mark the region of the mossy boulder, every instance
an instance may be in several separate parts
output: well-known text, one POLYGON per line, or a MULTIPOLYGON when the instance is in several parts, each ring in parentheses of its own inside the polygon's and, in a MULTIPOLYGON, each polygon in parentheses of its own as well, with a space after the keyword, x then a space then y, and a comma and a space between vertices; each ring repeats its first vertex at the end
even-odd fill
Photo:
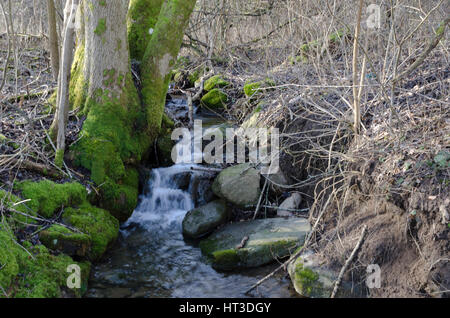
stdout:
POLYGON ((249 83, 251 82, 244 84, 244 92, 247 97, 251 97, 256 94, 263 84, 263 82, 257 82, 249 83))
POLYGON ((78 297, 82 296, 87 290, 88 279, 91 266, 89 262, 76 262, 70 257, 63 254, 56 255, 51 255, 46 247, 42 245, 32 246, 28 247, 29 252, 34 255, 34 259, 23 253, 19 258, 20 278, 18 281, 18 287, 14 297, 19 298, 58 298, 67 295, 74 295, 78 297), (70 265, 76 265, 80 266, 81 272, 81 289, 67 289, 67 280, 70 274, 67 270, 70 265))
POLYGON ((201 101, 203 106, 205 106, 213 110, 217 110, 225 108, 228 101, 228 95, 219 88, 214 88, 202 97, 201 101))
POLYGON ((221 200, 217 200, 211 202, 207 204, 194 209, 188 212, 184 218, 182 225, 183 233, 186 236, 190 238, 198 238, 203 236, 207 234, 213 230, 218 226, 225 223, 229 218, 229 212, 226 205, 225 201, 221 200))
POLYGON ((18 249, 21 247, 15 245, 13 239, 15 239, 13 233, 7 226, 0 222, 0 284, 3 288, 7 288, 11 283, 13 279, 19 272, 19 264, 16 255, 21 252, 18 249))
POLYGON ((24 227, 24 224, 32 224, 36 223, 36 220, 30 217, 34 217, 38 214, 26 205, 26 204, 23 200, 9 192, 0 189, 0 202, 4 207, 9 209, 13 209, 24 214, 11 213, 8 220, 13 222, 15 226, 19 227, 24 227), (22 202, 21 204, 17 203, 22 202))
POLYGON ((320 266, 317 255, 307 252, 302 255, 294 262, 289 264, 288 271, 296 292, 305 297, 320 298, 329 298, 334 287, 334 283, 337 278, 337 273, 333 272, 322 266, 320 266))
POLYGON ((86 234, 72 231, 66 227, 59 225, 52 225, 51 227, 39 233, 39 238, 42 243, 47 247, 51 249, 71 256, 86 257, 88 252, 91 247, 91 237, 86 234))
POLYGON ((250 205, 256 205, 260 195, 260 174, 258 170, 253 167, 250 163, 244 163, 224 169, 216 178, 213 183, 212 188, 214 194, 238 206, 243 207, 250 205))
MULTIPOLYGON (((51 255, 46 247, 42 245, 32 245, 28 242, 24 242, 22 247, 19 245, 4 218, 0 225, 0 286, 7 292, 8 297, 25 298, 47 298, 62 297, 66 295, 80 297, 86 292, 90 268, 90 263, 86 262, 76 262, 69 256, 62 254, 57 256, 51 255), (81 288, 69 290, 67 287, 67 278, 71 275, 67 271, 68 266, 73 264, 80 266, 81 272, 81 288)), ((4 295, 0 293, 0 298, 4 295)))
POLYGON ((20 190, 24 199, 31 199, 26 203, 29 208, 45 218, 51 218, 55 212, 64 207, 80 204, 86 200, 86 190, 83 185, 75 182, 70 183, 58 184, 49 180, 44 180, 39 182, 29 181, 24 181, 17 184, 16 188, 20 190))
POLYGON ((91 243, 91 248, 87 251, 87 255, 90 260, 95 260, 100 258, 111 244, 116 240, 119 230, 119 221, 107 211, 93 206, 86 202, 79 207, 75 208, 66 208, 63 214, 63 218, 64 222, 78 229, 89 236, 91 243))
POLYGON ((216 75, 212 77, 205 81, 204 86, 204 90, 208 92, 216 88, 222 88, 227 86, 231 84, 230 83, 223 79, 222 75, 216 75))
POLYGON ((251 98, 255 97, 260 94, 262 88, 267 88, 272 87, 276 85, 275 81, 269 78, 266 78, 265 80, 253 82, 249 81, 246 82, 243 89, 244 90, 244 94, 249 98, 251 98))
POLYGON ((272 262, 279 258, 283 258, 288 256, 297 248, 303 244, 306 236, 310 230, 310 226, 307 220, 303 219, 277 219, 265 219, 235 223, 227 225, 216 232, 206 239, 200 242, 200 247, 203 254, 208 256, 212 261, 213 267, 220 270, 232 270, 238 268, 245 268, 261 266, 272 262), (249 238, 245 242, 245 238, 249 238))

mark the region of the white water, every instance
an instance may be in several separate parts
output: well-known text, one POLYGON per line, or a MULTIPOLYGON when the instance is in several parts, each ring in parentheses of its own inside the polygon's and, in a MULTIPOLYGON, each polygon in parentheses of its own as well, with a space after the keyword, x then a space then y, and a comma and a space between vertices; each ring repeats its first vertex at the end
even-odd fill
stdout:
MULTIPOLYGON (((183 218, 186 212, 194 208, 194 203, 189 192, 179 189, 179 185, 175 181, 175 176, 185 173, 191 173, 193 165, 175 165, 168 168, 153 169, 149 187, 149 194, 143 196, 140 203, 134 212, 131 218, 126 222, 125 227, 133 223, 141 224, 148 229, 152 229, 155 225, 161 227, 162 229, 173 226, 180 225, 183 218)), ((190 178, 196 177, 194 174, 190 178)))

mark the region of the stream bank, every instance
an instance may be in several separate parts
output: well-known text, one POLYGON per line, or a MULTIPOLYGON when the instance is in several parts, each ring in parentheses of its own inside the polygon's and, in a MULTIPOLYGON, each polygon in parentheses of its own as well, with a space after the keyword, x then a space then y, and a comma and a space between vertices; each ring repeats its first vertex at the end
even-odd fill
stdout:
MULTIPOLYGON (((182 231, 182 223, 187 212, 197 206, 212 200, 211 186, 215 175, 208 172, 192 169, 200 166, 188 164, 177 164, 167 167, 155 168, 151 170, 143 192, 140 197, 138 206, 128 221, 121 226, 117 242, 105 255, 102 262, 92 267, 89 289, 85 297, 249 297, 243 294, 254 282, 271 272, 277 266, 272 264, 255 268, 224 272, 213 268, 210 259, 203 254, 199 246, 199 240, 194 240, 184 237, 182 231)), ((254 294, 265 297, 295 297, 296 293, 286 275, 277 275, 254 294)), ((196 115, 196 119, 202 119, 205 128, 219 127, 224 121, 208 112, 206 116, 196 115)), ((181 100, 172 99, 167 107, 176 113, 187 105, 181 100)))

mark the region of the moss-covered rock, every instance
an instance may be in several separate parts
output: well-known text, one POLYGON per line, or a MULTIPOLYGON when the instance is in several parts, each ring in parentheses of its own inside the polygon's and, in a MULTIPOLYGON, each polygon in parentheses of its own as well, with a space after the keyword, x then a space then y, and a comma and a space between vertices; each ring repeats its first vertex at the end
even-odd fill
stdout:
MULTIPOLYGON (((91 205, 88 201, 86 188, 78 183, 57 184, 47 179, 39 182, 25 181, 20 183, 16 186, 22 191, 23 197, 31 199, 27 204, 34 211, 47 218, 51 218, 57 210, 64 207, 63 222, 79 230, 74 232, 62 226, 54 225, 41 232, 39 236, 44 245, 53 250, 59 251, 73 256, 86 257, 92 260, 100 258, 112 242, 117 238, 119 227, 119 220, 105 210, 91 205)), ((122 180, 122 184, 106 184, 106 189, 119 192, 110 194, 106 192, 101 197, 112 201, 107 201, 109 206, 116 204, 122 206, 129 206, 128 210, 132 210, 137 203, 139 176, 136 169, 127 167, 125 175, 122 180), (113 199, 122 197, 125 202, 117 202, 113 199)), ((125 220, 128 216, 128 212, 120 216, 125 220)), ((20 200, 15 197, 11 202, 20 200)))
POLYGON ((337 278, 337 274, 320 265, 315 254, 308 252, 299 257, 295 262, 289 264, 288 271, 295 289, 301 296, 316 298, 329 298, 334 287, 334 283, 337 278))
POLYGON ((223 79, 222 75, 216 75, 212 77, 205 81, 204 86, 204 90, 208 92, 214 89, 215 88, 221 88, 225 87, 229 85, 229 84, 230 83, 223 79))
POLYGON ((244 85, 244 92, 247 97, 251 97, 256 94, 263 84, 263 82, 249 82, 244 85))
MULTIPOLYGON (((45 246, 41 245, 32 246, 29 242, 25 242, 23 247, 19 245, 4 218, 0 224, 0 286, 8 293, 8 297, 27 298, 39 298, 62 297, 64 292, 70 295, 80 297, 86 292, 90 268, 90 263, 86 262, 81 263, 73 261, 69 256, 62 254, 57 256, 51 255, 45 246), (67 287, 67 278, 71 275, 67 271, 68 266, 73 264, 80 266, 81 272, 81 288, 69 290, 67 287)), ((0 293, 0 297, 3 297, 3 293, 0 293)))
POLYGON ((13 280, 19 272, 19 264, 16 255, 21 251, 17 250, 21 247, 15 246, 13 239, 15 239, 11 230, 4 223, 0 223, 0 285, 4 289, 10 286, 13 280))
POLYGON ((192 87, 196 86, 196 83, 199 81, 205 70, 204 68, 198 68, 190 72, 188 76, 189 82, 192 87))
POLYGON ((225 169, 215 178, 212 187, 214 194, 238 206, 243 207, 257 204, 260 194, 260 175, 258 170, 252 167, 250 163, 236 165, 225 169))
POLYGON ((203 106, 205 106, 208 108, 215 110, 226 108, 226 107, 228 100, 228 95, 222 90, 218 88, 214 88, 202 97, 201 101, 203 106))
POLYGON ((119 224, 118 220, 105 210, 93 206, 86 202, 82 204, 79 208, 66 208, 63 214, 63 221, 80 230, 85 234, 89 235, 91 243, 91 247, 87 254, 90 260, 95 260, 101 257, 107 249, 117 238, 119 230, 119 224))
POLYGON ((17 211, 24 214, 11 213, 8 219, 12 222, 19 227, 25 226, 23 224, 32 224, 37 222, 33 218, 26 216, 28 215, 33 217, 37 215, 36 211, 29 208, 23 200, 9 192, 0 189, 0 203, 8 209, 12 208, 17 211), (22 202, 21 204, 17 203, 22 202))
POLYGON ((62 297, 65 292, 80 297, 86 292, 90 269, 90 263, 86 262, 74 262, 71 257, 61 254, 57 256, 51 255, 45 246, 41 245, 27 247, 29 251, 34 256, 34 259, 24 252, 20 253, 18 258, 19 262, 19 277, 16 283, 17 287, 14 297, 19 298, 55 298, 62 297), (80 266, 81 272, 81 289, 67 289, 67 280, 70 274, 67 270, 70 265, 76 265, 80 266))
POLYGON ((216 232, 206 239, 200 242, 200 246, 202 253, 210 257, 213 263, 213 267, 222 270, 230 270, 238 268, 255 267, 270 263, 276 259, 288 256, 293 252, 295 248, 303 244, 306 236, 310 229, 309 223, 304 219, 277 219, 266 219, 235 223, 227 225, 216 232), (247 242, 243 239, 247 237, 247 242))
POLYGON ((63 226, 59 225, 52 225, 51 227, 39 233, 39 239, 45 246, 49 248, 71 256, 86 257, 88 252, 91 247, 91 237, 87 234, 75 232, 63 226))
POLYGON ((248 98, 252 98, 258 96, 261 91, 261 89, 275 86, 276 84, 272 79, 268 78, 264 80, 255 82, 247 81, 245 85, 244 86, 244 93, 248 98))
POLYGON ((218 226, 225 223, 229 218, 229 212, 227 209, 226 203, 222 200, 217 200, 211 202, 207 204, 196 208, 188 212, 185 216, 182 224, 183 234, 191 238, 198 238, 207 234, 213 230, 218 226))
POLYGON ((46 218, 51 218, 53 214, 63 207, 80 204, 86 200, 86 190, 83 185, 75 182, 70 183, 58 184, 49 180, 45 180, 38 182, 28 181, 24 181, 17 184, 17 189, 21 191, 23 199, 31 199, 26 203, 33 211, 46 218))

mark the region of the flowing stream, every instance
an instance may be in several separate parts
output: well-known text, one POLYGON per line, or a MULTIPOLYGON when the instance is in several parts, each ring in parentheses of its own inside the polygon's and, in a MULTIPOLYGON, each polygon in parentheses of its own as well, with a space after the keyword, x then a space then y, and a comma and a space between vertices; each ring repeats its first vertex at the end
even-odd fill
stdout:
MULTIPOLYGON (((181 225, 184 215, 198 204, 206 202, 210 194, 211 174, 190 169, 195 165, 179 164, 170 167, 153 169, 147 183, 145 191, 140 197, 140 203, 129 220, 121 226, 119 237, 116 243, 107 253, 102 262, 94 266, 87 297, 247 297, 243 294, 251 285, 274 269, 276 264, 268 266, 236 272, 219 272, 213 269, 198 247, 198 242, 187 241, 183 238, 181 225)), ((282 275, 271 279, 262 285, 253 296, 274 297, 292 297, 296 295, 291 287, 289 279, 282 275)), ((210 126, 219 122, 210 119, 210 126)))

